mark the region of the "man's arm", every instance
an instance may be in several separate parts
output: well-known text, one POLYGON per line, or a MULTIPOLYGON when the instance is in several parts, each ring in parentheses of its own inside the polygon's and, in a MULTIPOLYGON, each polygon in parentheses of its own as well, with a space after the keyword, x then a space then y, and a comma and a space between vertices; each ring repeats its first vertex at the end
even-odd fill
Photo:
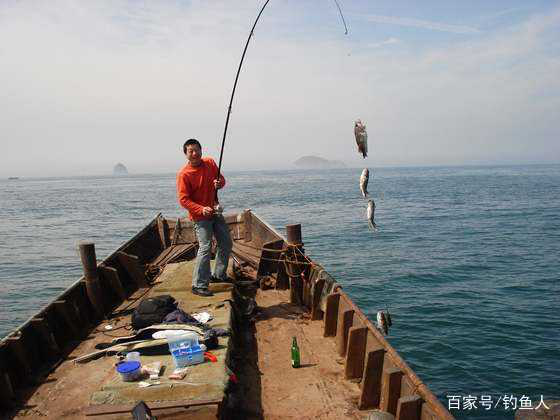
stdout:
POLYGON ((204 206, 201 205, 193 201, 190 197, 191 193, 190 188, 183 174, 179 173, 177 176, 177 193, 179 204, 184 208, 188 210, 191 215, 196 216, 202 216, 205 214, 203 212, 204 206))

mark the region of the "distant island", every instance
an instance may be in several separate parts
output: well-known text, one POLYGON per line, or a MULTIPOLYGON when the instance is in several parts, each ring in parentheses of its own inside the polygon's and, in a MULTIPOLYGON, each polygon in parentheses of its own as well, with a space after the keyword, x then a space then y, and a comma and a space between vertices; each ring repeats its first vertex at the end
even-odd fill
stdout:
POLYGON ((304 156, 295 161, 293 164, 299 168, 308 169, 318 169, 339 168, 343 168, 347 166, 341 161, 328 160, 317 156, 304 156))
POLYGON ((120 176, 124 175, 128 175, 128 171, 126 167, 121 163, 118 163, 114 166, 113 171, 113 175, 120 176))

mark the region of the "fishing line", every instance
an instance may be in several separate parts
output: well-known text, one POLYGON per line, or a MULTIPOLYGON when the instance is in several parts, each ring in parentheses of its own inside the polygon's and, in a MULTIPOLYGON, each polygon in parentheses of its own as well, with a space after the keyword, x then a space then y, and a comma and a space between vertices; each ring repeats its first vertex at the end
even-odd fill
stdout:
MULTIPOLYGON (((246 42, 240 62, 238 68, 236 76, 229 103, 225 125, 222 142, 218 170, 218 174, 217 179, 220 179, 221 168, 224 148, 228 126, 231 113, 231 109, 234 96, 239 76, 246 53, 247 49, 257 23, 264 10, 268 4, 270 0, 266 0, 257 17, 253 25, 249 35, 246 42)), ((217 200, 217 189, 216 191, 216 202, 217 200)))
MULTIPOLYGON (((259 13, 252 27, 246 42, 239 65, 237 71, 232 91, 228 108, 227 113, 223 136, 221 147, 218 169, 217 179, 220 178, 223 155, 225 143, 229 121, 231 113, 232 104, 241 69, 248 47, 250 41, 253 35, 254 30, 264 10, 268 4, 270 0, 266 0, 259 13)), ((341 9, 339 4, 337 0, 334 1, 338 9, 343 23, 345 28, 345 34, 348 34, 347 26, 341 9)), ((215 198, 218 203, 218 190, 216 190, 215 198)))
POLYGON ((343 15, 342 11, 339 4, 337 0, 334 0, 335 3, 337 7, 343 23, 345 28, 345 35, 349 34, 348 33, 348 31, 344 16, 343 15))

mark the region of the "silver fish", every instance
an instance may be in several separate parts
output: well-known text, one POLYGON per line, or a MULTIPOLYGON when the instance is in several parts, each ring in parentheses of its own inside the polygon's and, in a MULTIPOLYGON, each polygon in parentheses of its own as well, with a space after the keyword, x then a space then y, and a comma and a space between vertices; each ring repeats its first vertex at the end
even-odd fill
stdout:
POLYGON ((384 312, 382 311, 378 311, 377 314, 377 328, 381 331, 386 335, 388 334, 388 328, 384 312))
POLYGON ((367 138, 366 126, 362 123, 360 119, 355 121, 354 131, 355 137, 359 152, 363 155, 363 158, 366 158, 368 153, 367 138))
POLYGON ((366 198, 368 194, 367 188, 369 179, 369 171, 366 167, 362 172, 360 178, 360 190, 364 198, 366 198))
POLYGON ((375 222, 374 223, 375 208, 375 204, 372 198, 368 200, 367 213, 367 218, 369 227, 373 230, 377 230, 377 226, 375 222))

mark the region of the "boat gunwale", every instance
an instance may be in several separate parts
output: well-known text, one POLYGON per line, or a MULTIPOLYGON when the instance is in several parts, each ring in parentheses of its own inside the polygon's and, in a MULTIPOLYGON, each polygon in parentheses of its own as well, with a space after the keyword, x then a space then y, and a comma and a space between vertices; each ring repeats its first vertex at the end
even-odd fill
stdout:
MULTIPOLYGON (((85 276, 83 275, 77 280, 68 286, 65 290, 55 297, 48 303, 43 306, 40 310, 30 317, 16 328, 11 331, 4 337, 0 341, 0 346, 7 342, 10 337, 17 336, 19 332, 28 326, 32 320, 39 317, 50 309, 56 301, 61 300, 79 286, 81 282, 85 281, 85 276)), ((162 217, 162 213, 160 212, 143 228, 132 237, 101 261, 97 263, 97 267, 112 260, 118 252, 120 252, 125 249, 137 240, 150 229, 157 225, 158 219, 162 217)))
MULTIPOLYGON (((341 286, 328 271, 308 257, 313 264, 320 267, 334 280, 336 285, 331 294, 339 294, 341 298, 354 312, 362 323, 373 335, 377 343, 383 348, 389 359, 390 363, 402 371, 403 375, 407 377, 413 386, 412 395, 416 394, 423 399, 426 404, 439 418, 448 419, 454 418, 427 386, 408 365, 395 349, 376 328, 373 323, 352 300, 348 294, 343 291, 341 286)), ((34 315, 30 316, 27 320, 0 340, 0 346, 5 345, 9 338, 15 337, 28 327, 33 319, 40 317, 48 311, 56 301, 62 300, 75 290, 86 279, 83 275, 47 304, 34 315)), ((97 263, 97 267, 113 260, 118 252, 120 252, 136 242, 151 229, 158 226, 160 220, 171 222, 175 220, 163 217, 161 211, 146 225, 131 238, 101 261, 97 263)), ((224 216, 230 225, 244 223, 238 216, 248 212, 269 233, 278 240, 283 240, 287 245, 288 241, 285 236, 265 221, 256 213, 249 209, 224 216)), ((180 227, 193 229, 193 223, 189 221, 180 227)), ((56 362, 48 364, 43 362, 43 366, 52 369, 56 362)), ((96 325, 88 325, 87 330, 94 329, 96 325)), ((161 238, 161 234, 156 228, 156 234, 161 238)), ((79 341, 73 348, 82 341, 79 341)), ((60 356, 58 360, 64 357, 60 356)))

